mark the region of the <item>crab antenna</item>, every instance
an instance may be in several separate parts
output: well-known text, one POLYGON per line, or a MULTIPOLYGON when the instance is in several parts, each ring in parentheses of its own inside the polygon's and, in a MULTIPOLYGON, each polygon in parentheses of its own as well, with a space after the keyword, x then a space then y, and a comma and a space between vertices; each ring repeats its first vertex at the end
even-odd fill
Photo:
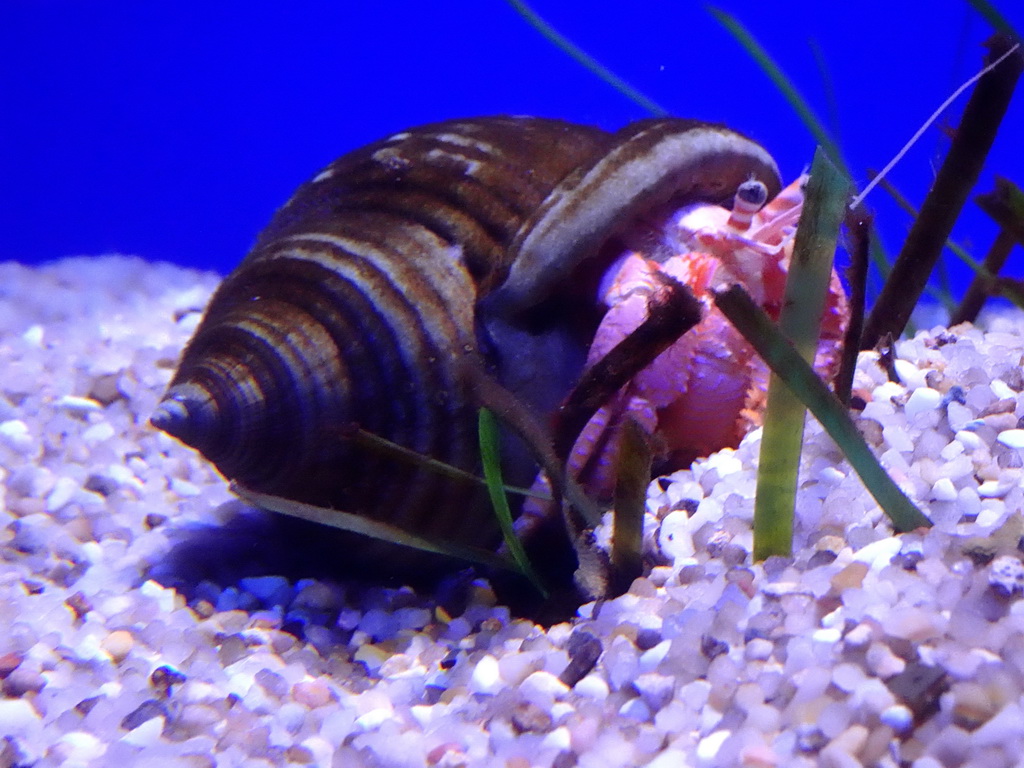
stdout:
POLYGON ((939 106, 890 162, 871 181, 859 195, 855 196, 848 206, 850 210, 856 208, 873 189, 891 170, 957 97, 986 74, 991 71, 1020 47, 1019 42, 1002 55, 964 83, 939 106))

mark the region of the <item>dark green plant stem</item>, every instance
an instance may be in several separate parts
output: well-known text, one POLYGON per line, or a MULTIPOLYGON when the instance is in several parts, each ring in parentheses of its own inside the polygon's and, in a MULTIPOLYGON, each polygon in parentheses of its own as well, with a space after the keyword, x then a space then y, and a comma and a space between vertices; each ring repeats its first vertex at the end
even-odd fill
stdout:
POLYGON ((564 461, 568 456, 575 441, 595 412, 638 373, 701 319, 701 305, 689 288, 662 272, 655 272, 654 277, 662 286, 652 295, 647 317, 642 324, 619 343, 585 373, 558 412, 555 428, 555 453, 564 461))
POLYGON ((977 196, 975 201, 983 211, 1005 230, 1015 238, 1016 242, 1024 246, 1024 190, 1006 178, 996 176, 994 191, 977 196))
MULTIPOLYGON (((804 359, 813 362, 820 333, 821 319, 827 300, 838 233, 845 212, 849 189, 845 176, 828 158, 820 147, 816 152, 805 194, 805 200, 790 262, 780 318, 780 330, 804 359)), ((772 373, 769 382, 758 470, 753 529, 755 560, 763 560, 773 555, 790 556, 792 549, 793 517, 805 418, 805 406, 776 375, 772 373)))
POLYGON ((1021 35, 989 1, 985 0, 968 0, 969 4, 995 29, 1009 36, 1018 42, 1024 40, 1021 35))
MULTIPOLYGON (((866 323, 860 346, 870 350, 887 332, 896 337, 902 334, 971 189, 977 181, 1024 65, 1024 56, 1019 50, 979 80, 972 93, 950 148, 900 254, 866 323)), ((1007 36, 997 35, 989 41, 988 64, 1010 51, 1012 44, 1007 36)))
POLYGON ((1001 227, 983 262, 984 270, 977 273, 968 288, 960 305, 952 315, 950 324, 954 325, 963 322, 974 322, 986 299, 998 291, 997 275, 1005 264, 1015 244, 1024 245, 1024 192, 1004 178, 996 178, 993 192, 977 196, 974 201, 1001 227))
POLYGON ((850 317, 844 338, 840 364, 833 386, 833 390, 839 402, 845 406, 849 405, 864 319, 869 261, 870 240, 872 229, 872 216, 862 204, 845 214, 846 229, 850 243, 849 252, 851 261, 846 273, 850 289, 849 296, 850 317))
POLYGON ((511 7, 543 36, 561 50, 624 96, 655 117, 668 116, 668 111, 601 64, 555 29, 522 0, 506 0, 511 7))
POLYGON ((503 486, 499 452, 500 438, 497 422, 492 413, 486 408, 480 408, 478 415, 478 427, 482 466, 493 509, 501 530, 505 546, 513 561, 522 573, 545 599, 549 598, 549 593, 531 563, 515 531, 511 512, 503 486))
POLYGON ((836 399, 810 366, 741 287, 734 285, 716 294, 715 303, 775 372, 785 381, 817 419, 840 448, 868 490, 892 521, 896 530, 902 532, 930 526, 930 522, 892 480, 878 462, 846 410, 836 399))
POLYGON ((627 415, 620 427, 620 437, 616 462, 616 478, 614 498, 613 532, 611 554, 612 576, 609 596, 614 597, 626 591, 635 579, 641 575, 643 569, 642 546, 643 522, 646 505, 647 489, 650 483, 653 452, 650 436, 634 417, 627 415))

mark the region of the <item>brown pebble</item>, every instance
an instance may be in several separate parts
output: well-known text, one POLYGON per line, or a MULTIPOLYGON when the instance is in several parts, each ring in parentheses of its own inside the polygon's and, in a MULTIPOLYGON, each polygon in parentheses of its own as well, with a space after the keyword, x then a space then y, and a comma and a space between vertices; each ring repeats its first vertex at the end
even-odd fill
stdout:
POLYGON ((107 652, 115 663, 119 663, 125 659, 132 651, 134 644, 134 638, 131 632, 124 630, 115 630, 107 635, 100 643, 102 649, 107 652))
POLYGON ((93 696, 82 700, 75 705, 74 710, 84 717, 89 714, 96 704, 104 698, 103 696, 93 696))
POLYGON ((176 738, 186 739, 204 735, 211 734, 216 726, 224 720, 224 714, 215 707, 208 704, 196 703, 184 705, 173 720, 171 729, 176 738))
POLYGON ((223 666, 229 666, 243 658, 247 655, 247 648, 245 642, 241 636, 237 634, 231 634, 224 638, 218 650, 218 658, 223 666))
POLYGON ((44 583, 34 579, 22 579, 22 585, 28 594, 35 595, 41 594, 45 588, 44 583))
POLYGON ((546 733, 551 730, 553 722, 550 714, 531 702, 521 702, 514 707, 510 719, 511 724, 518 734, 528 733, 546 733))
POLYGON ((112 374, 102 375, 94 379, 86 395, 104 405, 109 405, 122 397, 117 385, 120 374, 114 373, 112 374))
POLYGON ((633 581, 628 590, 628 593, 643 598, 653 598, 657 596, 657 588, 650 581, 645 578, 638 578, 633 581))
POLYGON ((973 731, 993 717, 1003 703, 994 700, 985 687, 975 682, 964 681, 954 684, 951 689, 953 700, 952 716, 955 724, 969 731, 973 731))
POLYGON ((168 518, 166 515, 155 513, 148 513, 144 519, 144 525, 146 529, 151 531, 161 526, 166 522, 168 518))
POLYGON ((166 716, 167 712, 164 704, 157 700, 153 699, 148 699, 143 702, 138 707, 123 718, 119 726, 124 730, 130 731, 140 726, 146 722, 158 716, 166 716))
POLYGON ((201 599, 191 606, 192 611, 201 619, 209 619, 216 611, 215 607, 213 604, 206 600, 201 599))
POLYGON ((314 756, 311 750, 301 745, 291 745, 285 750, 284 755, 287 762, 296 764, 305 765, 312 764, 315 760, 314 756))
POLYGON ((950 686, 944 669, 926 665, 917 660, 909 663, 903 672, 886 681, 886 685, 895 696, 913 712, 915 720, 919 723, 939 711, 939 698, 950 686))
POLYGON ((847 589, 861 588, 864 578, 869 570, 868 564, 859 561, 855 561, 846 566, 834 575, 831 580, 831 586, 837 592, 841 592, 847 589))
POLYGON ((20 665, 23 659, 20 654, 13 652, 9 652, 0 656, 0 679, 4 679, 20 665))
POLYGON ((883 428, 880 422, 874 419, 865 419, 861 418, 856 420, 855 424, 858 430, 867 443, 875 447, 880 447, 883 441, 883 428))
POLYGON ((569 663, 559 676, 559 680, 567 686, 571 688, 591 671, 596 664, 603 650, 602 642, 590 633, 582 630, 575 630, 568 640, 566 649, 570 659, 569 663))
POLYGON ((721 640, 705 634, 701 639, 701 654, 710 661, 723 654, 728 653, 729 647, 727 643, 721 640))
POLYGON ((436 765, 448 755, 456 756, 464 754, 464 749, 461 744, 454 742, 445 742, 428 751, 425 757, 428 765, 436 765))
POLYGON ((281 699, 288 692, 288 684, 284 677, 268 669, 260 669, 255 674, 255 681, 268 693, 281 699))
POLYGON ((186 682, 186 676, 169 665, 163 665, 156 668, 150 675, 150 685, 154 687, 161 698, 166 698, 171 695, 173 686, 186 682))
POLYGON ((17 698, 30 693, 38 693, 46 684, 46 680, 38 670, 20 665, 9 673, 0 686, 4 695, 13 698, 17 698))
POLYGON ((292 696, 294 700, 310 709, 315 709, 326 705, 334 701, 334 696, 326 682, 321 679, 296 682, 292 687, 292 696))
POLYGON ((74 614, 76 619, 80 619, 93 608, 91 603, 82 592, 76 592, 70 596, 65 600, 65 604, 74 614))
POLYGON ((1011 414, 1015 411, 1016 405, 1016 398, 1005 398, 990 404, 982 409, 978 414, 977 418, 983 418, 1000 414, 1011 414))

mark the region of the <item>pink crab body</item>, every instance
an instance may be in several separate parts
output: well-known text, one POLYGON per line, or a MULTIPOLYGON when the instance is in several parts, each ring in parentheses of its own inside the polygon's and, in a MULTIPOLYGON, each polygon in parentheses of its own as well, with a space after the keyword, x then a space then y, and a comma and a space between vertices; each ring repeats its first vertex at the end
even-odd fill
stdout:
MULTIPOLYGON (((738 193, 735 211, 707 204, 677 212, 671 219, 669 236, 678 254, 658 263, 637 252, 628 252, 606 280, 601 298, 608 307, 589 352, 587 365, 591 366, 644 321, 651 296, 657 285, 652 275, 660 271, 689 286, 705 307, 703 319, 645 368, 596 413, 577 440, 569 457, 569 468, 596 497, 608 498, 614 486, 615 431, 624 416, 631 413, 652 435, 665 472, 685 467, 694 459, 726 447, 735 447, 745 433, 760 423, 769 373, 764 363, 711 301, 711 289, 733 282, 740 282, 769 315, 777 319, 781 307, 794 230, 802 205, 802 177, 766 206, 744 206, 738 193)), ((820 375, 833 376, 839 360, 838 341, 843 337, 848 315, 846 295, 837 275, 833 272, 815 365, 820 375)))

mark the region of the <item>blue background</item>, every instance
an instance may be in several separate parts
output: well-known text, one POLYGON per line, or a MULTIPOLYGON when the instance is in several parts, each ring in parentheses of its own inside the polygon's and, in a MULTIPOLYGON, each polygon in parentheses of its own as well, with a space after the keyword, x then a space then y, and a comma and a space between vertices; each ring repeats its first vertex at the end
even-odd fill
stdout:
MULTIPOLYGON (((236 2, 63 2, 7 0, 0 5, 0 259, 38 262, 70 255, 122 252, 226 272, 244 255, 255 235, 298 184, 348 149, 418 123, 459 116, 500 113, 554 116, 614 128, 645 113, 552 46, 501 0, 246 3, 236 2)), ((883 166, 936 107, 981 65, 981 43, 992 29, 959 0, 747 3, 722 0, 718 6, 739 17, 791 75, 838 134, 860 185, 869 169, 883 166)), ((768 79, 700 3, 648 0, 636 3, 535 0, 534 8, 564 34, 676 115, 725 122, 760 141, 775 155, 787 180, 797 175, 812 157, 814 142, 768 79)), ((989 191, 995 171, 1024 184, 1024 96, 1017 94, 977 191, 989 191)), ((938 127, 932 128, 891 177, 914 202, 920 204, 947 143, 938 127)), ((888 249, 896 250, 910 222, 879 190, 870 196, 888 249)), ((955 235, 981 257, 997 231, 971 204, 955 235)), ((1005 0, 1003 11, 1018 30, 1024 29, 1024 3, 1005 0)), ((938 123, 954 126, 967 95, 938 123)), ((956 283, 969 276, 957 269, 956 283)))

